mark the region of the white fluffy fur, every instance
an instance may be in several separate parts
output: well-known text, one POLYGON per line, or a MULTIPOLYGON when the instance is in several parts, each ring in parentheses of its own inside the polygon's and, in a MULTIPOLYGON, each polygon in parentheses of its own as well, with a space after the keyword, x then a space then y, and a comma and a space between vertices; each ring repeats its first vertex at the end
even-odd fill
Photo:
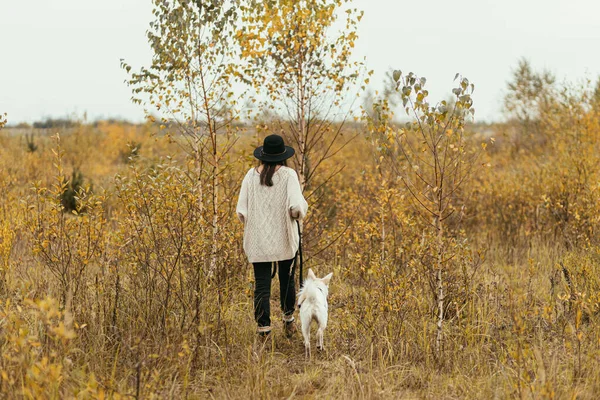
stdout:
POLYGON ((310 357, 310 326, 312 321, 315 320, 318 326, 317 335, 317 349, 323 350, 323 334, 327 325, 328 317, 328 305, 327 301, 328 293, 328 286, 333 274, 332 272, 323 278, 318 279, 310 268, 306 279, 298 295, 298 305, 300 309, 299 313, 301 324, 301 328, 304 340, 306 357, 310 357))

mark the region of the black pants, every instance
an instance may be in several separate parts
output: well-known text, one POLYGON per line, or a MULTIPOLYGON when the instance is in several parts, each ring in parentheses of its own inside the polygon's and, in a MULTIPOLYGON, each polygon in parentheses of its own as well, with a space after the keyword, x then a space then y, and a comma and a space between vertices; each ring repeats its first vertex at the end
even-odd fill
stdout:
MULTIPOLYGON (((273 263, 268 262, 262 263, 253 263, 255 279, 254 302, 254 310, 255 318, 258 324, 259 332, 266 332, 270 331, 271 320, 270 319, 270 304, 271 276, 273 263)), ((293 320, 293 314, 295 307, 295 290, 294 277, 292 273, 292 266, 294 259, 277 261, 280 287, 280 296, 281 308, 284 314, 284 320, 288 321, 293 320)))

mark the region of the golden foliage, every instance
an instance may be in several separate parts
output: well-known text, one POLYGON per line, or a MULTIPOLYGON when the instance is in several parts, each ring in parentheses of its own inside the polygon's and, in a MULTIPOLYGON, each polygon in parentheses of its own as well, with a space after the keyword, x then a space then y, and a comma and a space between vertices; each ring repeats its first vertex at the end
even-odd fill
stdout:
MULTIPOLYGON (((359 124, 342 128, 358 137, 322 164, 324 174, 316 178, 306 197, 313 206, 306 221, 305 258, 307 265, 322 272, 333 271, 327 351, 310 362, 304 360, 300 338, 283 339, 274 306, 275 331, 271 351, 254 351, 251 273, 241 247, 242 227, 233 216, 239 181, 252 162, 248 155, 258 138, 242 133, 219 170, 217 221, 219 225, 218 268, 211 270, 213 246, 211 195, 199 181, 196 161, 172 140, 149 137, 154 127, 106 123, 76 126, 60 134, 60 142, 37 133, 38 150, 30 153, 21 137, 2 130, 0 156, 0 398, 107 398, 304 397, 568 398, 594 398, 600 387, 595 375, 599 366, 600 249, 597 237, 599 189, 597 148, 600 117, 587 92, 573 89, 563 98, 558 93, 535 138, 519 121, 488 127, 464 126, 464 144, 490 143, 456 199, 463 221, 450 223, 444 243, 453 257, 446 262, 443 363, 436 362, 435 342, 437 313, 428 255, 437 247, 436 237, 427 230, 395 168, 381 152, 393 151, 394 134, 407 127, 381 117, 368 128, 359 124), (87 183, 79 190, 76 214, 63 212, 60 196, 74 168, 80 168, 87 183), (127 143, 142 143, 135 157, 120 157, 121 152, 131 154, 127 143)), ((213 166, 207 165, 200 172, 208 177, 213 166)))

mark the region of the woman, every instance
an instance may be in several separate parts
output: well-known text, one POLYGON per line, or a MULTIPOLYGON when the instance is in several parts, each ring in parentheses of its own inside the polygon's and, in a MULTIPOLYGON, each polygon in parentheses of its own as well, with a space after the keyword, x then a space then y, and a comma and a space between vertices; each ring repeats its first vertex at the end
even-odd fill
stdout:
POLYGON ((244 249, 249 261, 253 264, 255 280, 254 302, 255 318, 258 325, 258 333, 265 338, 271 332, 270 303, 271 273, 273 267, 278 267, 281 303, 286 337, 291 337, 296 329, 294 324, 295 294, 294 277, 292 273, 292 265, 299 246, 299 237, 296 221, 305 218, 308 205, 302 194, 297 174, 294 169, 286 167, 286 160, 294 155, 294 149, 285 145, 281 135, 270 135, 265 138, 263 145, 254 150, 254 156, 262 163, 256 168, 250 169, 243 180, 236 210, 239 218, 244 224, 244 249))

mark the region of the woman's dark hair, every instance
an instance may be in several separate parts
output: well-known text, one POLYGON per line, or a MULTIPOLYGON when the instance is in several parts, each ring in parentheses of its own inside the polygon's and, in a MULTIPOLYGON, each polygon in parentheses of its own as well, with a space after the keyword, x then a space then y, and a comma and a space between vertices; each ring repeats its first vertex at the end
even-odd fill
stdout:
POLYGON ((276 170, 278 165, 287 166, 286 160, 278 162, 270 162, 260 161, 263 167, 260 173, 260 181, 261 185, 273 186, 272 178, 276 170))

